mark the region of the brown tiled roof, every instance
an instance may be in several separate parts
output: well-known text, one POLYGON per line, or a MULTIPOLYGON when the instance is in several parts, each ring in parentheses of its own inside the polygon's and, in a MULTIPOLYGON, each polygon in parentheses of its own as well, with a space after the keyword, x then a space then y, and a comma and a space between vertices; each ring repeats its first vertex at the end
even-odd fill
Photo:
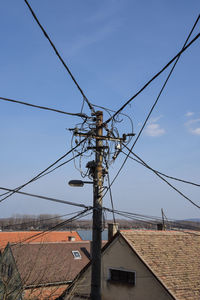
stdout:
POLYGON ((200 232, 190 232, 166 231, 145 231, 135 230, 133 231, 122 231, 121 234, 132 248, 154 274, 177 300, 200 300, 200 232))
POLYGON ((64 283, 70 281, 72 281, 79 272, 89 261, 90 242, 86 241, 80 242, 52 243, 25 244, 13 245, 12 244, 11 248, 13 255, 24 286, 44 284, 53 283, 64 283), (72 252, 77 250, 81 253, 81 259, 75 259, 72 252))
POLYGON ((45 287, 29 289, 24 290, 23 295, 24 299, 35 300, 35 299, 40 300, 54 300, 62 294, 66 289, 68 285, 60 285, 62 286, 57 286, 45 287))
POLYGON ((0 232, 0 248, 1 250, 5 248, 8 242, 11 243, 16 243, 20 242, 27 243, 31 243, 52 242, 64 242, 68 241, 68 237, 72 236, 75 237, 75 241, 80 241, 82 240, 78 233, 75 231, 53 231, 47 232, 44 234, 39 235, 39 234, 44 232, 40 231, 18 231, 16 232, 0 232))

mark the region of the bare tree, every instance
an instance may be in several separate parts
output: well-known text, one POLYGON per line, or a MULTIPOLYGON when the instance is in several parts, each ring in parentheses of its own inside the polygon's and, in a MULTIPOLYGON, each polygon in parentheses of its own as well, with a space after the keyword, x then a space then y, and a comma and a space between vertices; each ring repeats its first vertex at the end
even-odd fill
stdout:
POLYGON ((80 260, 73 257, 72 250, 81 249, 81 248, 77 246, 78 243, 41 243, 29 244, 7 245, 1 257, 1 270, 0 299, 7 300, 19 300, 24 299, 28 300, 45 299, 54 299, 66 289, 68 285, 89 260, 84 254, 84 252, 81 253, 82 257, 80 260))

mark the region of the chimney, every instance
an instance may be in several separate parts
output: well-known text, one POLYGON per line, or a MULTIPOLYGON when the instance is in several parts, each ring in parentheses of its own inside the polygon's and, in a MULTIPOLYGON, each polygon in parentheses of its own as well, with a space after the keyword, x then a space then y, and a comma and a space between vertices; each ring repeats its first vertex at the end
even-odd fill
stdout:
POLYGON ((68 241, 75 241, 75 237, 73 236, 68 236, 68 241))
POLYGON ((118 223, 108 223, 108 241, 110 241, 113 236, 117 233, 118 229, 118 223))
POLYGON ((164 225, 161 223, 157 223, 157 230, 160 231, 164 230, 164 225))

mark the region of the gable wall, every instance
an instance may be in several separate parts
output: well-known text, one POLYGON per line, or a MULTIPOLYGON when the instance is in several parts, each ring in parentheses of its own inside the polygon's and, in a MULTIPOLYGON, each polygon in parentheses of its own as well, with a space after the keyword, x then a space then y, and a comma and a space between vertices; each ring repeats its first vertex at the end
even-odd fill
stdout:
POLYGON ((173 299, 162 286, 148 269, 132 250, 120 235, 119 238, 115 241, 113 245, 108 248, 104 255, 102 267, 102 271, 103 283, 102 287, 103 295, 103 300, 114 300, 127 299, 145 300, 149 299, 154 300, 171 300, 173 299), (127 271, 132 271, 136 272, 136 282, 135 286, 120 284, 112 283, 108 281, 109 275, 109 268, 114 268, 127 271))
MULTIPOLYGON (((167 292, 143 263, 132 250, 121 236, 120 236, 114 240, 108 248, 104 251, 102 259, 102 300, 133 300, 131 299, 140 300, 170 300, 174 299, 167 292), (127 285, 116 283, 112 283, 108 280, 109 276, 109 268, 114 268, 127 271, 136 271, 136 286, 127 285)), ((73 288, 72 293, 76 292, 78 294, 90 295, 90 291, 91 265, 77 282, 73 288)), ((69 298, 69 296, 64 299, 82 299, 78 297, 69 298)))
POLYGON ((0 262, 0 299, 3 300, 11 299, 13 300, 17 300, 21 299, 21 295, 22 289, 20 276, 17 269, 11 250, 9 244, 5 249, 1 257, 0 262), (11 270, 10 276, 8 276, 8 268, 11 268, 12 272, 11 270))

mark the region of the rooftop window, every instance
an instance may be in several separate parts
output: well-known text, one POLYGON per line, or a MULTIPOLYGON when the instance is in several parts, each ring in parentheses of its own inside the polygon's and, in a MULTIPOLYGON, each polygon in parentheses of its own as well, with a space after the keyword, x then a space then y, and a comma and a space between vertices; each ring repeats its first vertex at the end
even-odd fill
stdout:
POLYGON ((81 259, 81 255, 79 251, 77 250, 73 251, 72 252, 72 253, 74 257, 74 259, 81 259))

